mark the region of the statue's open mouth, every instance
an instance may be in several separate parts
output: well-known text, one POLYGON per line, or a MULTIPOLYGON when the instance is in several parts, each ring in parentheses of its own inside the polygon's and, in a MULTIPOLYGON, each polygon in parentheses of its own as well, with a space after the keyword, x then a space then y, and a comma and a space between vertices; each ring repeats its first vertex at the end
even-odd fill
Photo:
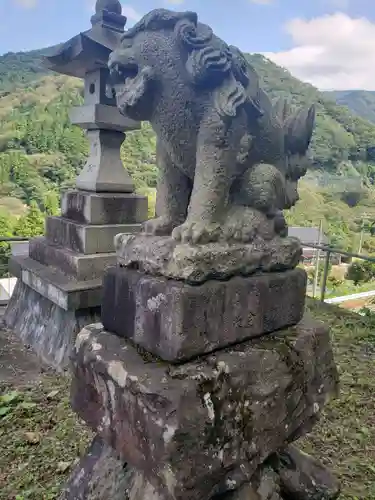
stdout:
POLYGON ((145 91, 145 81, 144 83, 145 76, 141 70, 140 72, 137 64, 130 62, 125 64, 121 63, 114 58, 109 63, 111 82, 115 89, 117 101, 120 107, 132 107, 137 104, 138 101, 145 91))

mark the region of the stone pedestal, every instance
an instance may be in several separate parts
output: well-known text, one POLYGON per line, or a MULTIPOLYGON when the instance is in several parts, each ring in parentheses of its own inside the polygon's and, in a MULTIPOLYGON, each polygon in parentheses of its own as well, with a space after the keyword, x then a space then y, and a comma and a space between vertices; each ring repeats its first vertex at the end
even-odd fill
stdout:
POLYGON ((129 341, 105 330, 101 324, 89 325, 78 334, 73 357, 72 405, 75 410, 115 452, 120 461, 127 463, 128 481, 127 498, 138 500, 188 500, 221 498, 241 500, 262 499, 336 499, 339 493, 339 486, 329 472, 316 461, 301 453, 289 444, 310 431, 326 401, 337 393, 338 378, 331 350, 328 330, 321 324, 305 316, 296 326, 228 347, 179 365, 173 365, 152 356, 129 341))
POLYGON ((151 353, 167 361, 178 362, 240 342, 296 324, 302 319, 305 301, 306 273, 301 269, 290 270, 283 273, 267 273, 246 277, 234 277, 226 282, 211 280, 199 286, 193 286, 184 282, 146 274, 121 267, 112 267, 106 271, 103 284, 102 323, 107 330, 132 341, 151 353))
POLYGON ((72 190, 65 193, 62 198, 62 217, 47 217, 45 237, 31 239, 28 257, 13 257, 10 262, 10 272, 18 278, 16 288, 9 303, 5 316, 6 325, 17 333, 25 343, 31 345, 45 362, 57 369, 65 369, 69 364, 69 357, 76 334, 85 325, 98 320, 100 313, 102 294, 102 278, 106 267, 115 265, 116 259, 113 240, 116 234, 124 232, 130 233, 139 231, 141 224, 147 217, 147 199, 132 193, 101 193, 72 190))
MULTIPOLYGON (((86 326, 78 335, 72 355, 72 407, 98 435, 97 462, 111 448, 117 462, 127 464, 116 477, 116 484, 127 484, 124 499, 141 500, 332 500, 338 497, 340 489, 336 480, 321 464, 299 451, 292 444, 311 430, 328 399, 338 393, 338 376, 333 357, 328 329, 305 314, 306 272, 291 265, 300 248, 295 241, 285 238, 275 253, 270 246, 243 245, 239 254, 234 245, 219 242, 214 245, 178 245, 170 238, 143 235, 121 235, 116 238, 116 250, 120 264, 106 270, 103 285, 102 322, 86 326), (229 279, 208 280, 203 278, 213 273, 213 266, 229 279), (232 275, 243 264, 242 255, 248 255, 247 266, 242 267, 243 275, 232 275), (190 269, 183 268, 182 263, 190 264, 190 269), (257 256, 250 252, 258 247, 257 256)), ((82 461, 82 487, 93 480, 92 456, 88 455, 82 461)), ((73 500, 74 474, 61 500, 73 500)))

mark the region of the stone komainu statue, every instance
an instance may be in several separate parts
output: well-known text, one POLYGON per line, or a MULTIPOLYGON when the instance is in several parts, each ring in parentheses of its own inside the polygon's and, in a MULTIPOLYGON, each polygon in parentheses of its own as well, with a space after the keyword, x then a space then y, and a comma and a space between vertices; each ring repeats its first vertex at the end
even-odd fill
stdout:
POLYGON ((157 135, 157 164, 161 175, 157 192, 157 217, 145 224, 146 232, 161 235, 171 235, 180 242, 205 243, 222 240, 250 242, 261 229, 268 237, 285 232, 286 226, 281 210, 292 207, 298 199, 297 182, 306 172, 306 154, 312 134, 315 114, 313 107, 292 112, 283 99, 273 104, 259 86, 259 77, 238 49, 228 45, 214 34, 209 26, 199 23, 194 12, 181 13, 158 9, 149 13, 123 35, 120 47, 111 54, 109 63, 120 111, 134 120, 150 121, 157 135))

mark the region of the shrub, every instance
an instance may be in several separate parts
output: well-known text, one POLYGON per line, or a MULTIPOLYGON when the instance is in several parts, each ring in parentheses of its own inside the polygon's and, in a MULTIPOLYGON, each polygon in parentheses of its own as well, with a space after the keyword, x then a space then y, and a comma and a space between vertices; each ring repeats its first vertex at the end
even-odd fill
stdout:
POLYGON ((367 261, 354 261, 350 266, 347 273, 346 278, 353 281, 355 285, 357 285, 362 282, 367 282, 372 281, 375 277, 375 263, 367 261))

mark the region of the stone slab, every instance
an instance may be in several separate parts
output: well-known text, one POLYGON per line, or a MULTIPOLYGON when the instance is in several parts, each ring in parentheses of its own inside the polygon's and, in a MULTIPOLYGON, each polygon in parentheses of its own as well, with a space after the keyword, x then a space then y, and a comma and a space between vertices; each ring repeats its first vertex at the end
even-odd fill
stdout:
POLYGON ((135 193, 97 193, 73 190, 63 193, 61 207, 62 217, 69 219, 82 224, 104 225, 105 224, 138 224, 147 220, 148 214, 148 202, 147 197, 134 194, 135 193))
POLYGON ((9 301, 4 317, 5 325, 20 338, 25 345, 31 346, 33 350, 44 363, 58 371, 64 371, 69 368, 71 352, 78 332, 86 325, 99 320, 100 316, 100 307, 96 307, 76 310, 65 310, 38 293, 20 280, 18 280, 14 291, 9 301))
POLYGON ((337 393, 338 377, 330 344, 329 330, 319 323, 306 316, 299 324, 276 334, 240 344, 176 367, 156 360, 135 348, 131 343, 104 330, 101 324, 87 326, 78 334, 72 358, 73 365, 72 408, 117 452, 121 460, 125 461, 142 473, 165 499, 186 500, 207 499, 228 491, 228 484, 234 490, 249 482, 260 465, 273 454, 288 445, 297 435, 304 435, 329 398, 337 393))
POLYGON ((200 284, 210 279, 227 279, 233 276, 248 276, 257 272, 282 271, 295 268, 301 259, 302 253, 301 244, 298 239, 286 237, 275 237, 269 240, 259 237, 248 243, 219 241, 214 243, 192 245, 187 243, 180 243, 168 236, 157 236, 141 233, 136 235, 132 234, 117 234, 115 241, 115 246, 119 264, 125 267, 136 268, 147 273, 185 281, 192 284, 200 284))
POLYGON ((181 281, 170 280, 119 267, 107 268, 103 281, 102 323, 106 329, 122 337, 128 338, 146 350, 168 361, 177 362, 295 324, 301 320, 304 311, 306 282, 306 273, 300 268, 280 273, 265 273, 245 278, 236 277, 226 281, 213 280, 198 286, 193 286, 181 281))
POLYGON ((124 132, 128 130, 135 130, 140 128, 140 124, 137 122, 121 115, 116 106, 112 106, 103 104, 95 103, 72 108, 70 112, 70 119, 73 125, 77 125, 86 130, 99 129, 103 129, 124 132))
POLYGON ((80 224, 65 218, 59 217, 48 217, 46 220, 46 238, 49 243, 59 246, 64 247, 76 252, 85 254, 108 253, 114 251, 114 239, 117 234, 125 232, 130 233, 140 232, 141 226, 138 224, 89 225, 80 224))
POLYGON ((43 236, 30 240, 29 253, 29 257, 46 266, 55 268, 68 276, 80 281, 102 278, 105 269, 116 264, 116 256, 114 252, 110 253, 86 255, 77 253, 65 248, 52 245, 51 246, 43 236))
POLYGON ((40 295, 64 310, 74 310, 100 306, 102 299, 102 279, 99 278, 90 280, 80 281, 75 280, 65 275, 60 271, 48 266, 42 264, 29 257, 16 256, 12 256, 10 260, 10 271, 24 283, 34 290, 40 295))

